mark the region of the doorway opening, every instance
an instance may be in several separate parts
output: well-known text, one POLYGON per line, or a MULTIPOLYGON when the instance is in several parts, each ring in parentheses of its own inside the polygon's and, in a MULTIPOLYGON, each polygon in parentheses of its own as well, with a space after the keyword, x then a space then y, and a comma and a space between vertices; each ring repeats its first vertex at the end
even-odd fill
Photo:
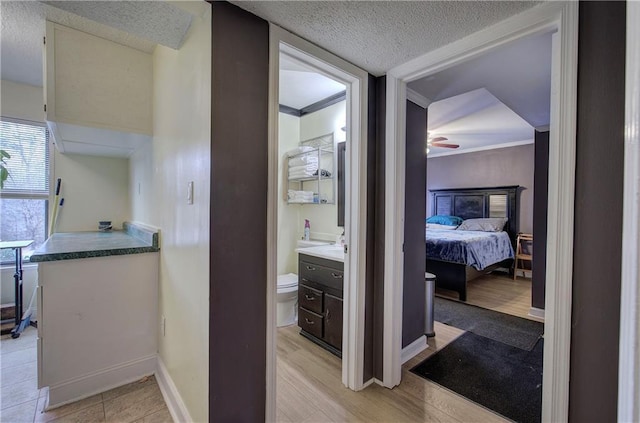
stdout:
POLYGON ((364 350, 364 269, 366 210, 365 182, 367 74, 354 66, 272 24, 270 30, 270 128, 269 153, 267 327, 267 420, 275 420, 277 412, 276 401, 276 367, 285 374, 287 370, 275 352, 282 353, 282 362, 287 360, 292 343, 299 343, 314 352, 319 347, 340 357, 338 383, 354 390, 362 389, 364 350))
POLYGON ((549 4, 518 15, 390 71, 387 82, 387 166, 386 170, 387 186, 395 188, 386 199, 386 243, 395 247, 390 249, 385 259, 385 316, 390 316, 385 328, 384 375, 385 386, 392 387, 400 383, 401 369, 402 299, 403 253, 402 249, 405 190, 405 152, 407 101, 406 84, 433 74, 524 37, 553 32, 552 76, 549 159, 547 251, 547 266, 546 271, 544 368, 553 370, 545 372, 543 384, 542 420, 565 420, 568 412, 568 356, 570 335, 575 149, 576 79, 577 73, 577 6, 570 4, 549 4))
POLYGON ((550 114, 552 33, 548 32, 520 39, 428 76, 408 83, 404 238, 403 357, 407 359, 418 350, 415 343, 421 341, 424 350, 404 368, 413 368, 419 362, 414 374, 435 382, 497 413, 518 421, 540 420, 544 323, 531 313, 535 309, 544 312, 544 260, 546 252, 546 210, 548 151, 543 129, 548 129, 550 114), (435 275, 435 296, 432 307, 435 324, 425 329, 416 312, 424 309, 424 271, 435 275), (537 248, 535 262, 543 270, 531 268, 533 248, 537 248), (487 370, 482 379, 473 379, 480 368, 487 370), (427 350, 424 341, 424 333, 429 337, 427 350), (511 381, 509 374, 519 375, 511 381))

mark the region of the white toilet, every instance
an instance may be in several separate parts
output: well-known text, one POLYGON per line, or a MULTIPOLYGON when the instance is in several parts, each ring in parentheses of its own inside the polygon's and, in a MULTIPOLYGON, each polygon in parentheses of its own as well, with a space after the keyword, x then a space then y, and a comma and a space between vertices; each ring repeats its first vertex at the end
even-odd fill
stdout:
POLYGON ((297 320, 297 312, 298 278, 297 274, 289 273, 290 274, 278 275, 277 280, 277 326, 280 327, 295 324, 297 320))
MULTIPOLYGON (((289 272, 288 274, 278 275, 277 280, 277 326, 280 327, 291 325, 296 323, 297 319, 298 281, 298 275, 289 272)), ((305 248, 330 244, 328 242, 299 240, 297 243, 297 248, 305 248)))

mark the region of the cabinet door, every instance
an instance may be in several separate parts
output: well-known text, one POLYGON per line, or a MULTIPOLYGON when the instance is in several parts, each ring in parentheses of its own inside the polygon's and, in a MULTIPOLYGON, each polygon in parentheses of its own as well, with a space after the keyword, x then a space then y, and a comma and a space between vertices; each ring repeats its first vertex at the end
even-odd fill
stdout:
POLYGON ((323 292, 306 286, 300 283, 298 291, 298 302, 299 306, 313 312, 320 314, 323 312, 322 301, 323 292))
POLYGON ((342 347, 343 317, 343 300, 330 294, 325 293, 324 298, 325 309, 324 318, 324 340, 329 344, 341 351, 342 347))
POLYGON ((299 311, 298 323, 299 327, 308 333, 318 338, 322 338, 323 322, 323 316, 312 312, 302 308, 300 308, 299 311))

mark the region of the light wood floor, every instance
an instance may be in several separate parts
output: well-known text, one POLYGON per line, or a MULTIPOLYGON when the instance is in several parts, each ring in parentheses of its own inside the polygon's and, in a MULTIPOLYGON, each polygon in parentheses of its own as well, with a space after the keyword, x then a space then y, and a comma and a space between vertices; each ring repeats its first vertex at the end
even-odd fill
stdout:
POLYGON ((47 388, 37 389, 37 329, 28 327, 16 340, 7 335, 0 338, 0 371, 1 375, 0 422, 17 423, 50 422, 61 423, 124 422, 147 423, 171 423, 172 419, 154 376, 120 387, 44 412, 47 388))
MULTIPOLYGON (((278 329, 277 358, 277 421, 282 423, 319 422, 507 422, 504 418, 436 384, 411 373, 410 369, 461 335, 465 331, 435 322, 436 338, 429 338, 427 349, 402 366, 402 383, 391 390, 373 384, 360 392, 354 392, 344 387, 341 381, 341 360, 299 335, 299 329, 296 325, 278 329)), ((533 320, 538 320, 528 315, 531 302, 531 280, 519 277, 516 282, 507 275, 497 273, 480 278, 468 284, 468 303, 533 320)), ((457 299, 457 292, 438 290, 438 295, 457 299)))
POLYGON ((391 390, 373 384, 358 393, 343 387, 341 380, 341 360, 299 335, 297 325, 278 329, 277 384, 277 421, 282 423, 317 422, 494 422, 508 421, 480 406, 431 382, 409 372, 412 367, 459 336, 464 331, 435 322, 436 338, 429 338, 429 348, 402 366, 402 384, 391 390))
MULTIPOLYGON (((536 321, 541 321, 543 320, 529 315, 531 304, 531 279, 519 276, 515 281, 510 276, 505 273, 496 272, 491 274, 482 276, 467 283, 467 299, 466 303, 508 314, 536 321)), ((435 293, 440 296, 457 300, 459 296, 457 292, 438 288, 435 293)))

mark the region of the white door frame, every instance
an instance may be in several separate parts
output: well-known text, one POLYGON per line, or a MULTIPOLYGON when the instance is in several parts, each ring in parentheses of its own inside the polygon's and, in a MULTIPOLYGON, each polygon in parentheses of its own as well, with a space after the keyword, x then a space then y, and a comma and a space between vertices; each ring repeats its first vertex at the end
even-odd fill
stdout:
POLYGON ((640 362, 640 266, 638 256, 640 249, 640 42, 640 28, 636 25, 640 18, 640 3, 629 0, 627 4, 626 71, 625 162, 624 167, 622 269, 621 276, 620 352, 618 396, 618 422, 640 422, 640 362))
POLYGON ((405 168, 406 84, 460 63, 525 36, 555 31, 554 37, 552 80, 548 201, 548 233, 545 314, 545 338, 544 361, 542 421, 566 421, 568 414, 570 340, 573 245, 576 126, 578 10, 578 2, 552 2, 536 7, 392 69, 387 76, 386 160, 385 243, 388 247, 385 252, 384 313, 385 317, 383 363, 383 384, 390 388, 401 382, 401 359, 403 255, 405 168))
POLYGON ((276 319, 277 263, 278 143, 278 124, 279 104, 278 97, 279 75, 279 57, 281 51, 297 60, 312 66, 325 75, 344 84, 347 88, 347 142, 346 159, 347 163, 345 175, 347 200, 345 206, 346 242, 349 250, 345 257, 344 269, 345 273, 342 360, 342 383, 353 391, 363 389, 364 345, 365 273, 366 231, 366 185, 368 73, 332 54, 275 25, 270 23, 269 98, 269 153, 267 260, 267 329, 266 386, 267 390, 266 407, 267 422, 276 420, 276 319))

